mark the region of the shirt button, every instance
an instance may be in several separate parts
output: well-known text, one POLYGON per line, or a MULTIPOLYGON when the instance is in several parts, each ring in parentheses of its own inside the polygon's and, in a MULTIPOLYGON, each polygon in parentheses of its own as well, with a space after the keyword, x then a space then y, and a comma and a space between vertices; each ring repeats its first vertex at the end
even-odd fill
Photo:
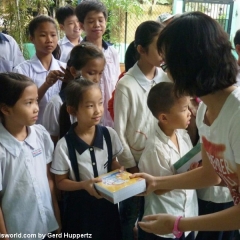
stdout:
POLYGON ((93 162, 93 165, 95 165, 95 162, 93 162))
POLYGON ((90 148, 90 151, 93 151, 93 148, 90 148))

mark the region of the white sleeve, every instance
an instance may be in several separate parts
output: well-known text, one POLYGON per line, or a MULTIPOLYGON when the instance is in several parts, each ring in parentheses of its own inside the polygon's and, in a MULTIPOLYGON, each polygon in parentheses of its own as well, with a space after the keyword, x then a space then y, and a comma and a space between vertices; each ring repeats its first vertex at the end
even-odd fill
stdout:
POLYGON ((54 152, 54 156, 50 171, 55 174, 60 175, 61 175, 65 174, 69 172, 69 164, 71 164, 69 159, 68 150, 65 138, 63 136, 58 142, 54 152))
MULTIPOLYGON (((43 127, 44 126, 51 136, 59 136, 59 116, 61 105, 61 103, 56 101, 52 101, 53 99, 48 102, 44 111, 42 123, 43 127)), ((54 96, 53 98, 55 98, 54 96)))
POLYGON ((130 113, 129 99, 128 98, 123 92, 119 86, 121 86, 118 84, 115 91, 114 100, 114 128, 116 131, 122 143, 123 147, 123 151, 121 155, 119 155, 118 159, 121 165, 125 167, 125 168, 129 168, 133 167, 137 165, 136 163, 133 155, 128 144, 126 136, 126 128, 128 120, 130 113))
POLYGON ((16 41, 12 38, 11 41, 12 48, 13 54, 12 58, 13 60, 13 67, 15 67, 22 62, 25 61, 25 60, 21 51, 19 47, 19 46, 16 41))
POLYGON ((123 149, 121 142, 115 130, 110 127, 107 127, 108 130, 111 138, 112 146, 112 150, 113 158, 117 157, 118 156, 122 153, 123 149))

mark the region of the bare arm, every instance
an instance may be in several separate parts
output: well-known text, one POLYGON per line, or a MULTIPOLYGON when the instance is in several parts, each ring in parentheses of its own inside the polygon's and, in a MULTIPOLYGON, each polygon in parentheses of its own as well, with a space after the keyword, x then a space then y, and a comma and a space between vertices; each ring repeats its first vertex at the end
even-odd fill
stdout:
POLYGON ((93 196, 99 199, 101 197, 97 192, 94 187, 94 183, 100 182, 102 180, 99 178, 94 178, 89 180, 81 181, 79 182, 68 179, 68 174, 63 174, 65 175, 55 175, 55 179, 58 189, 65 191, 70 191, 85 190, 92 196, 93 196))
MULTIPOLYGON (((7 234, 7 229, 6 228, 4 219, 2 211, 2 207, 0 207, 0 234, 7 234)), ((8 240, 10 238, 1 238, 4 240, 8 240)))
MULTIPOLYGON (((114 159, 112 159, 111 171, 112 170, 114 170, 123 168, 117 160, 116 159, 115 157, 114 159)), ((123 170, 125 169, 121 169, 123 170)))
POLYGON ((57 200, 56 193, 55 184, 53 179, 53 175, 50 171, 50 169, 51 163, 47 164, 47 174, 49 185, 50 190, 52 199, 54 213, 58 223, 59 227, 59 230, 58 228, 57 233, 60 233, 61 231, 61 226, 60 213, 57 200))
MULTIPOLYGON (((228 209, 215 213, 196 217, 182 218, 179 223, 178 227, 180 231, 226 231, 235 230, 240 228, 240 223, 239 219, 240 213, 240 205, 236 205, 228 209)), ((143 222, 139 222, 139 225, 144 231, 156 234, 167 234, 172 232, 174 224, 176 217, 171 215, 165 214, 160 214, 156 215, 147 216, 143 218, 143 222)))

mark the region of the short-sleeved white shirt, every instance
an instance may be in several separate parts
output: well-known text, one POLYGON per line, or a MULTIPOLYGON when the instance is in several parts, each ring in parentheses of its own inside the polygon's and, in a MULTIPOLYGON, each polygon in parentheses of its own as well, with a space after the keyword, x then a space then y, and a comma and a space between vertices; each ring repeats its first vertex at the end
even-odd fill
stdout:
MULTIPOLYGON (((63 38, 58 41, 59 46, 61 50, 61 55, 59 60, 63 62, 67 63, 68 59, 69 59, 69 55, 72 49, 75 45, 72 43, 71 42, 65 35, 63 38)), ((80 36, 79 40, 79 44, 80 43, 82 39, 80 36)))
MULTIPOLYGON (((63 103, 63 102, 58 93, 57 95, 53 96, 47 104, 45 109, 44 111, 42 125, 44 126, 51 136, 59 136, 60 132, 59 123, 60 110, 63 103)), ((69 114, 71 123, 73 123, 77 121, 76 117, 70 115, 69 114)))
MULTIPOLYGON (((35 125, 28 127, 28 137, 23 141, 19 141, 10 134, 0 122, 0 163, 1 169, 0 173, 1 205, 8 234, 20 233, 23 234, 35 233, 38 238, 31 238, 33 239, 40 239, 37 233, 46 234, 57 229, 58 225, 54 215, 50 190, 47 175, 47 164, 52 161, 53 148, 53 144, 47 131, 40 125, 35 125)), ((25 237, 22 235, 22 239, 32 239, 25 237)))
MULTIPOLYGON (((108 158, 108 154, 106 142, 102 132, 101 126, 97 125, 96 128, 96 135, 92 147, 87 144, 76 135, 78 143, 78 148, 75 150, 77 158, 78 164, 79 174, 81 181, 88 180, 94 178, 94 175, 90 151, 94 151, 95 157, 97 164, 98 175, 104 174, 108 172, 108 164, 107 166, 108 158)), ((71 165, 71 163, 66 142, 65 137, 64 137, 59 140, 55 149, 54 155, 54 159, 52 163, 51 170, 54 174, 61 175, 69 173, 69 179, 76 181, 75 175, 71 165)), ((112 150, 113 158, 117 157, 123 150, 123 148, 116 132, 112 128, 108 127, 108 130, 110 135, 112 146, 112 150)), ((69 131, 74 131, 75 123, 69 131)))
POLYGON ((6 34, 0 33, 0 41, 1 39, 0 48, 0 72, 11 72, 15 66, 16 66, 25 60, 21 51, 20 50, 19 46, 13 37, 10 36, 6 34))
MULTIPOLYGON (((176 174, 173 164, 177 161, 184 155, 192 148, 192 144, 188 134, 187 134, 186 130, 176 130, 176 133, 179 145, 180 153, 171 140, 162 131, 156 123, 155 128, 152 133, 149 137, 147 141, 146 146, 143 152, 139 162, 138 166, 141 172, 145 172, 154 176, 168 176, 176 174)), ((196 192, 195 190, 188 190, 176 189, 161 195, 156 195, 154 192, 144 197, 145 199, 144 212, 144 216, 149 215, 161 213, 166 213, 171 214, 177 216, 190 217, 198 215, 198 208, 196 192)), ((168 234, 164 235, 161 235, 161 237, 170 238, 175 238, 173 234, 168 234)), ((189 232, 185 232, 185 236, 189 234, 189 232)))
POLYGON ((235 164, 240 164, 240 106, 240 88, 238 87, 229 95, 221 109, 221 110, 214 122, 209 126, 204 123, 204 118, 206 111, 207 106, 203 103, 200 104, 197 114, 197 121, 196 121, 201 141, 205 149, 209 159, 214 168, 217 173, 226 184, 230 191, 233 198, 235 204, 238 204, 240 201, 240 194, 238 190, 239 186, 239 182, 237 174, 237 165, 235 164))
MULTIPOLYGON (((46 80, 46 78, 50 71, 55 70, 61 70, 61 65, 64 69, 66 66, 66 64, 57 60, 52 56, 52 60, 51 65, 49 70, 46 70, 36 55, 29 60, 25 61, 17 66, 14 70, 14 72, 20 73, 25 75, 32 79, 37 86, 39 88, 46 80)), ((48 102, 54 95, 59 93, 61 88, 62 82, 63 81, 58 80, 54 85, 49 88, 39 103, 39 114, 38 118, 37 123, 42 124, 42 121, 44 110, 48 102)))

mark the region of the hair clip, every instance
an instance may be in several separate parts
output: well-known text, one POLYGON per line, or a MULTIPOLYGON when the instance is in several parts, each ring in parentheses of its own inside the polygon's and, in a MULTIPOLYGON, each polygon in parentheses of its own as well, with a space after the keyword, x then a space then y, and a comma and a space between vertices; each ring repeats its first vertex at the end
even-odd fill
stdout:
POLYGON ((79 45, 84 48, 85 47, 87 46, 84 44, 79 45))

